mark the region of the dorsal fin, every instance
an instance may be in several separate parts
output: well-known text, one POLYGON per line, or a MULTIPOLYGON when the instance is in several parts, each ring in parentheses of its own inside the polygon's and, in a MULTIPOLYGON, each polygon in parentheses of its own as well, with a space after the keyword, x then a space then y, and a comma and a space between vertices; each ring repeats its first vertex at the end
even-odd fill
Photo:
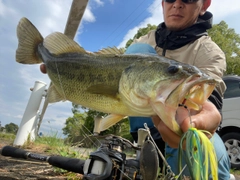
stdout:
POLYGON ((94 54, 114 54, 119 55, 124 54, 125 50, 125 48, 122 48, 118 49, 118 48, 114 46, 115 47, 110 47, 104 48, 97 52, 94 52, 94 54))
POLYGON ((75 52, 82 53, 87 53, 83 48, 79 46, 76 42, 69 38, 65 35, 59 32, 56 32, 49 35, 44 39, 44 44, 43 42, 44 47, 48 49, 52 54, 59 55, 65 53, 77 53, 75 52))

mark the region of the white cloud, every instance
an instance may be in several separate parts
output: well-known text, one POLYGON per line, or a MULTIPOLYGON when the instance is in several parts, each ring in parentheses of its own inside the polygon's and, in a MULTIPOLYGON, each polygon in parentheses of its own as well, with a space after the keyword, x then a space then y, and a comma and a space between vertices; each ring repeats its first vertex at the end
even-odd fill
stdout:
POLYGON ((114 0, 110 0, 108 1, 112 4, 114 4, 114 0))
POLYGON ((100 0, 94 0, 97 4, 103 6, 104 4, 104 2, 100 0))
POLYGON ((96 20, 95 16, 94 15, 91 10, 91 7, 88 7, 85 11, 84 15, 83 20, 89 22, 95 22, 96 20))
POLYGON ((213 13, 214 17, 214 18, 219 19, 224 19, 224 17, 229 16, 227 15, 233 14, 237 12, 240 14, 240 1, 238 0, 231 1, 231 4, 228 0, 224 0, 218 1, 214 0, 216 1, 212 1, 211 5, 208 10, 213 13))

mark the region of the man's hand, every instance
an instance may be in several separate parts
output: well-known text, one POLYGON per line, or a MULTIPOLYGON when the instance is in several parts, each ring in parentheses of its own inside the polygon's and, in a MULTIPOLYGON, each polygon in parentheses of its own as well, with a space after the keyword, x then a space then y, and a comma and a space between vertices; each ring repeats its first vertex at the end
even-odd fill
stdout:
MULTIPOLYGON (((219 112, 215 106, 211 102, 207 101, 203 104, 201 111, 197 112, 191 112, 191 116, 192 126, 200 130, 205 130, 211 133, 212 134, 214 134, 221 120, 221 116, 219 112)), ((152 119, 155 126, 157 128, 161 135, 163 139, 169 146, 173 148, 177 148, 180 142, 181 137, 179 136, 167 127, 161 119, 157 116, 153 116, 152 119)), ((184 133, 185 132, 191 127, 190 121, 190 118, 186 112, 181 113, 182 107, 176 112, 178 112, 176 117, 177 117, 180 127, 184 133)))
POLYGON ((40 71, 45 74, 47 73, 46 67, 45 64, 41 64, 40 67, 40 71))

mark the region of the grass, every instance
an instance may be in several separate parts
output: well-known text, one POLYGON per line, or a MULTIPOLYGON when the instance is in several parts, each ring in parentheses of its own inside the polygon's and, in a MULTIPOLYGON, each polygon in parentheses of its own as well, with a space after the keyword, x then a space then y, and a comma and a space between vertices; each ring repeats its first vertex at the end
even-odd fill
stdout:
MULTIPOLYGON (((53 133, 55 134, 48 136, 37 137, 34 142, 26 142, 24 146, 26 146, 26 148, 30 148, 34 147, 34 148, 38 147, 39 148, 38 151, 42 151, 48 154, 53 155, 57 155, 65 157, 73 158, 77 158, 82 159, 83 157, 83 156, 73 149, 70 145, 65 143, 64 140, 65 139, 60 138, 57 133, 53 133)), ((60 174, 64 174, 67 178, 75 179, 79 179, 78 175, 75 173, 69 172, 66 170, 60 168, 54 167, 54 171, 60 174)))
POLYGON ((240 170, 235 169, 231 169, 230 172, 232 174, 240 176, 240 170))
POLYGON ((2 133, 1 131, 0 135, 0 139, 3 140, 10 141, 8 142, 13 143, 16 136, 16 135, 9 133, 2 133))

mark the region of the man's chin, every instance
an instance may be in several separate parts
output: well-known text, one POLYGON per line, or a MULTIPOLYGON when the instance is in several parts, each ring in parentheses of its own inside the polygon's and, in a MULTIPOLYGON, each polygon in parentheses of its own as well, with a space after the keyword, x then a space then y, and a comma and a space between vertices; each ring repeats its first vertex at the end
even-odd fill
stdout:
POLYGON ((174 23, 165 23, 168 30, 169 29, 171 31, 179 31, 185 29, 186 27, 182 25, 178 22, 174 23))
POLYGON ((182 28, 175 26, 167 26, 167 28, 171 31, 179 31, 183 29, 184 28, 182 28))

